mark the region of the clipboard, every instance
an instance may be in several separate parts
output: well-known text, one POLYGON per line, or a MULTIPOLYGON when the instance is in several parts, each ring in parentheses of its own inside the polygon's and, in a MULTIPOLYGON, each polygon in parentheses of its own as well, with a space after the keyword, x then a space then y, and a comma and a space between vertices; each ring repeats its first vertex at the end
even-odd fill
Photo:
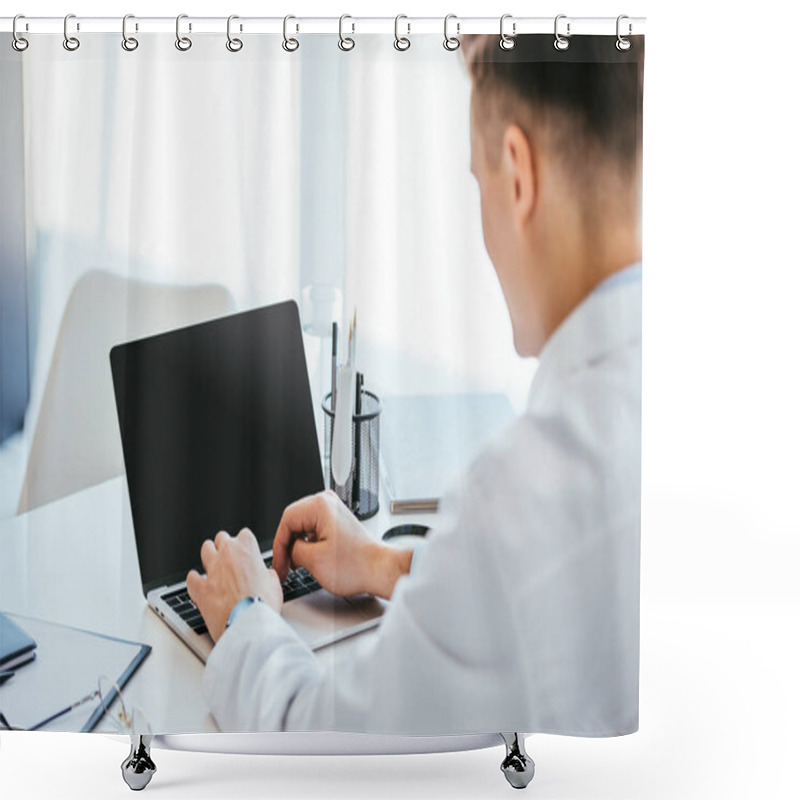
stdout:
POLYGON ((40 727, 42 721, 98 688, 98 679, 102 676, 115 680, 121 691, 153 648, 149 645, 20 615, 3 612, 37 641, 37 658, 17 670, 13 678, 0 685, 0 710, 10 725, 16 728, 68 732, 91 732, 117 697, 112 687, 106 696, 84 704, 40 727))

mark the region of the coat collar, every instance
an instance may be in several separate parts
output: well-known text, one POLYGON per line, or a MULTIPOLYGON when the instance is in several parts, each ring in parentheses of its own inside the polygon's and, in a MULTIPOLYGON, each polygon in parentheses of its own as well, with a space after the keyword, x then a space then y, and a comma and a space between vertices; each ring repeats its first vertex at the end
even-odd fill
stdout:
POLYGON ((597 285, 589 295, 575 307, 545 343, 539 357, 539 364, 531 385, 527 407, 532 410, 538 397, 552 381, 571 373, 631 343, 641 340, 642 314, 641 289, 642 262, 637 262, 615 273, 597 285))

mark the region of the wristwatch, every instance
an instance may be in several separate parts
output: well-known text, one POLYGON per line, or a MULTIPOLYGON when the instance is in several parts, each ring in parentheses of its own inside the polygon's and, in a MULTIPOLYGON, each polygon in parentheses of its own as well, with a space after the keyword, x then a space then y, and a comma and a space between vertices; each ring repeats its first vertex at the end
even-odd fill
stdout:
POLYGON ((244 609, 257 602, 265 603, 265 601, 259 596, 247 596, 240 600, 232 609, 226 624, 226 630, 232 625, 236 618, 244 609))

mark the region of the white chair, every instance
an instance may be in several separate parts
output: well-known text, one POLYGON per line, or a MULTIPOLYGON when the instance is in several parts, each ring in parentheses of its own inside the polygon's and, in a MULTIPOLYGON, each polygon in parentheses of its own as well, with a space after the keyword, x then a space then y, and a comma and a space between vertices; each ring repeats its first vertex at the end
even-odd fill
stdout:
POLYGON ((225 315, 234 311, 233 298, 224 286, 211 284, 188 286, 169 285, 130 279, 95 269, 84 274, 74 287, 63 315, 32 443, 18 509, 21 513, 124 473, 124 464, 108 352, 116 344, 225 315))

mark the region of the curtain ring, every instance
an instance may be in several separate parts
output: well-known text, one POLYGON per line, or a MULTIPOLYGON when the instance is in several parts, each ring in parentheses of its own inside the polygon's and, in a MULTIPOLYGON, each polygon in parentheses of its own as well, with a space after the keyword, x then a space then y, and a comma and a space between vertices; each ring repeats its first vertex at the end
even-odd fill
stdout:
MULTIPOLYGON (((345 19, 352 19, 351 15, 345 14, 339 18, 339 39, 338 46, 343 51, 349 51, 353 49, 355 45, 354 39, 350 37, 344 37, 343 32, 343 24, 345 19)), ((355 31, 355 23, 351 23, 353 34, 355 31)))
POLYGON ((227 31, 226 29, 227 37, 226 48, 231 52, 237 52, 241 50, 243 46, 242 40, 238 38, 233 38, 231 35, 231 22, 235 19, 239 19, 238 15, 232 15, 228 17, 227 24, 227 31))
MULTIPOLYGON (((395 19, 394 31, 395 35, 394 48, 399 51, 405 51, 409 49, 411 45, 410 39, 406 37, 400 37, 399 32, 399 23, 401 19, 408 19, 406 15, 400 14, 395 19)), ((407 33, 410 34, 410 23, 407 23, 407 33)))
MULTIPOLYGON (((567 15, 560 14, 555 17, 554 30, 555 39, 554 40, 554 48, 560 51, 564 51, 568 49, 570 45, 569 39, 563 36, 559 32, 559 21, 562 19, 567 19, 567 15)), ((571 35, 571 24, 568 20, 567 25, 567 37, 571 35)))
POLYGON ((63 46, 67 51, 76 51, 80 45, 80 41, 75 37, 69 36, 68 29, 68 22, 70 18, 77 18, 75 14, 70 13, 65 16, 64 21, 64 37, 63 46))
MULTIPOLYGON (((620 24, 623 19, 629 19, 628 15, 620 15, 617 19, 616 27, 617 39, 615 45, 618 50, 623 52, 629 50, 631 47, 631 41, 627 38, 623 37, 620 32, 621 25, 620 24)), ((628 26, 628 35, 631 35, 632 31, 632 25, 629 21, 628 26)))
POLYGON ((188 37, 181 35, 180 28, 180 23, 182 19, 188 18, 188 14, 179 14, 176 19, 176 40, 175 45, 178 50, 182 51, 186 51, 190 49, 192 45, 192 40, 188 37))
POLYGON ((460 23, 456 22, 456 36, 448 36, 448 23, 450 19, 457 19, 456 14, 449 14, 445 17, 444 24, 444 40, 443 45, 446 50, 453 51, 457 50, 460 46, 460 40, 457 35, 460 34, 460 23))
MULTIPOLYGON (((297 18, 292 15, 288 15, 284 18, 283 29, 283 36, 284 40, 282 44, 283 49, 289 52, 295 52, 299 47, 299 43, 298 39, 288 37, 288 24, 289 20, 293 20, 297 18)), ((296 28, 299 32, 299 24, 296 28)))
POLYGON ((508 51, 513 49, 515 47, 516 43, 514 36, 516 35, 516 23, 512 21, 512 35, 510 36, 504 32, 504 24, 506 19, 512 19, 512 14, 504 14, 500 20, 500 36, 499 45, 500 49, 508 51))
POLYGON ((20 36, 17 30, 17 23, 19 19, 25 19, 24 15, 18 14, 13 18, 12 29, 12 47, 18 52, 22 52, 28 48, 30 42, 25 38, 20 36))
POLYGON ((134 18, 134 15, 130 14, 126 14, 123 18, 122 25, 122 40, 121 45, 124 50, 131 52, 137 49, 139 45, 138 39, 127 35, 127 21, 134 18))

